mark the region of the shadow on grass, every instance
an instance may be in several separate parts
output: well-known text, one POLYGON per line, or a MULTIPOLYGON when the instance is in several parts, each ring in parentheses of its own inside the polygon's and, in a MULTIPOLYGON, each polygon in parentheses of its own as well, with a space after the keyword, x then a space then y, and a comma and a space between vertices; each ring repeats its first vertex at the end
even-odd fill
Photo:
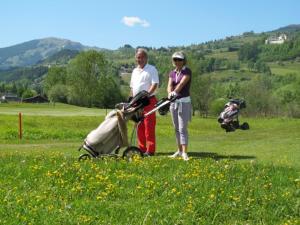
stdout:
MULTIPOLYGON (((210 152, 188 152, 188 154, 189 156, 195 158, 193 159, 210 158, 216 160, 226 159, 241 160, 253 159, 257 158, 255 156, 239 155, 221 155, 216 153, 210 152)), ((168 156, 173 154, 175 152, 171 152, 167 153, 157 153, 157 156, 168 156)))

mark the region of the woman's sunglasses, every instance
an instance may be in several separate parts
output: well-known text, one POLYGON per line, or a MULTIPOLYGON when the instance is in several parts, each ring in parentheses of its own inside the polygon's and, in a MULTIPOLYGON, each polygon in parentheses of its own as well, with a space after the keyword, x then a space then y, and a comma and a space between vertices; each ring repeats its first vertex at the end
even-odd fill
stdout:
POLYGON ((173 58, 173 61, 183 61, 183 59, 177 58, 173 58))

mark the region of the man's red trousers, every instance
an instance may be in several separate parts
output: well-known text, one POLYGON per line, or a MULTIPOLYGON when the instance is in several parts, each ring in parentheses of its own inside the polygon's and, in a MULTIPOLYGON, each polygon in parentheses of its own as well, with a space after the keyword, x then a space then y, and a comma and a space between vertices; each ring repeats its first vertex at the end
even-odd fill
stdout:
MULTIPOLYGON (((144 119, 139 125, 137 130, 138 140, 138 145, 140 149, 144 152, 147 152, 154 155, 155 151, 156 144, 155 135, 156 116, 155 112, 144 118, 144 119)), ((157 101, 156 97, 152 96, 149 100, 150 100, 150 104, 148 106, 144 107, 143 114, 144 114, 150 111, 154 108, 157 101)))

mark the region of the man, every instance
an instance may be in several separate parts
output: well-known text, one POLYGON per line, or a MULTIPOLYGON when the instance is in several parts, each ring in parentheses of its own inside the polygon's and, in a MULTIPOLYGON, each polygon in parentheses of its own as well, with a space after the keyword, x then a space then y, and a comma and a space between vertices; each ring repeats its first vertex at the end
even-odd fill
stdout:
MULTIPOLYGON (((157 101, 155 94, 157 88, 159 83, 158 73, 156 68, 154 66, 147 64, 148 58, 147 52, 144 48, 140 48, 136 50, 135 58, 137 66, 132 73, 130 85, 131 91, 130 95, 134 96, 143 90, 148 92, 150 97, 150 103, 148 106, 144 107, 143 114, 147 113, 154 108, 157 101)), ((155 112, 145 118, 139 125, 137 130, 138 140, 138 145, 142 152, 143 151, 145 155, 149 156, 153 156, 155 153, 156 142, 155 141, 155 133, 156 117, 155 112)))

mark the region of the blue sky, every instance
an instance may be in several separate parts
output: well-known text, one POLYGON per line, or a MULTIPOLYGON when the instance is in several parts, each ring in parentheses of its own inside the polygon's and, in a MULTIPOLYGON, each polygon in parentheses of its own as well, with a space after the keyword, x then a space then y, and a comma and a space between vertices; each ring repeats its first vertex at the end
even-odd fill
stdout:
POLYGON ((300 1, 296 0, 239 0, 209 0, 205 1, 197 0, 151 0, 145 1, 129 0, 23 0, 0 0, 0 48, 9 46, 31 40, 49 37, 55 37, 68 39, 79 42, 85 45, 111 49, 116 49, 128 43, 134 47, 138 46, 161 47, 189 45, 240 34, 246 31, 260 32, 273 30, 291 24, 300 24, 300 1))

